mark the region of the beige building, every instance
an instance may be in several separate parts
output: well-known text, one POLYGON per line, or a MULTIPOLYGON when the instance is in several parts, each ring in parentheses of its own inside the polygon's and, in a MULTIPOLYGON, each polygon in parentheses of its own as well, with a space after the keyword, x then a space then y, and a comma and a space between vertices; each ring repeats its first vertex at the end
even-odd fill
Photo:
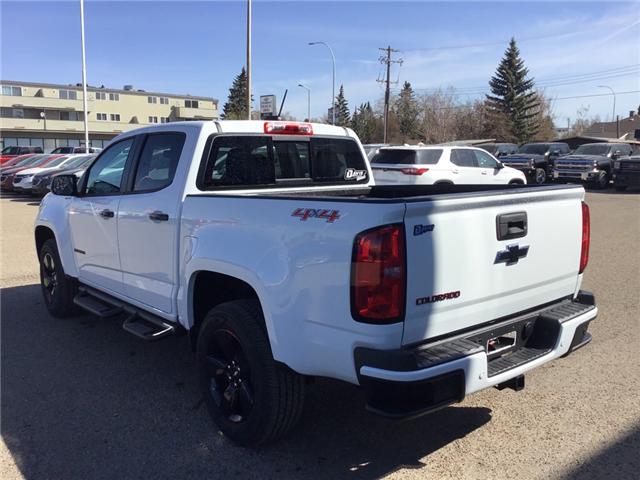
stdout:
MULTIPOLYGON (((61 85, 12 81, 0 81, 1 88, 0 103, 0 146, 27 145, 40 146, 47 153, 59 146, 79 146, 84 144, 83 93, 81 85, 61 85)), ((135 89, 128 85, 121 89, 88 87, 88 117, 89 135, 91 146, 102 147, 112 138, 122 132, 150 124, 189 120, 210 120, 218 118, 218 100, 214 98, 153 92, 135 89)))

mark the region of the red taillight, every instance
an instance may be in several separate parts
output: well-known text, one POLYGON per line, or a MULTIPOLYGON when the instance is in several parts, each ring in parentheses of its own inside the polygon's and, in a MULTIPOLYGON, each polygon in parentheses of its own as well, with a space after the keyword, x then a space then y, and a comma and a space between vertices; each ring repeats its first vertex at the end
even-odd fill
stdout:
POLYGON ((402 168, 401 171, 403 174, 410 175, 414 175, 419 176, 425 173, 430 169, 427 168, 402 168))
POLYGON ((590 238, 590 214, 588 205, 584 202, 582 202, 582 230, 581 253, 580 260, 579 273, 583 273, 588 263, 589 256, 590 238))
POLYGON ((372 323, 391 323, 402 320, 404 314, 405 294, 405 249, 404 226, 400 224, 393 224, 362 232, 355 238, 352 265, 352 282, 351 289, 352 315, 356 320, 372 323))
POLYGON ((313 129, 311 124, 307 123, 298 123, 276 122, 264 122, 264 133, 271 134, 300 135, 313 135, 313 129))

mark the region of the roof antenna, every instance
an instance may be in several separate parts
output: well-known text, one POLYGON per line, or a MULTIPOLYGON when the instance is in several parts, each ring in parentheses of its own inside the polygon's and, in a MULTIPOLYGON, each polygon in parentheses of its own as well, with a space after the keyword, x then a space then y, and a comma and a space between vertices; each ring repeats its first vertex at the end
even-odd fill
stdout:
POLYGON ((280 119, 284 103, 286 99, 288 91, 288 89, 285 89, 285 91, 283 97, 278 114, 278 119, 280 119))

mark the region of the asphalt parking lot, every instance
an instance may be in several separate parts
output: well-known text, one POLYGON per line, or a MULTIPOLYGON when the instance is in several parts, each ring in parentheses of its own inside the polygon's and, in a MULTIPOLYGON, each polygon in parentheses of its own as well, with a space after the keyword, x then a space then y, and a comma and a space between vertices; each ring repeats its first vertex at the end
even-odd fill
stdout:
POLYGON ((28 198, 6 197, 0 198, 1 234, 1 414, 0 479, 226 478, 332 478, 541 479, 640 478, 640 191, 625 193, 587 193, 592 219, 591 258, 583 287, 596 293, 601 313, 590 329, 594 338, 590 346, 527 375, 527 387, 522 392, 488 390, 469 397, 460 404, 414 421, 395 422, 376 417, 362 410, 363 397, 356 387, 322 379, 308 388, 303 419, 292 435, 279 443, 259 450, 236 448, 217 433, 206 412, 194 378, 194 361, 185 336, 148 345, 123 331, 119 324, 87 316, 57 321, 48 315, 41 299, 32 229, 38 202, 28 198))

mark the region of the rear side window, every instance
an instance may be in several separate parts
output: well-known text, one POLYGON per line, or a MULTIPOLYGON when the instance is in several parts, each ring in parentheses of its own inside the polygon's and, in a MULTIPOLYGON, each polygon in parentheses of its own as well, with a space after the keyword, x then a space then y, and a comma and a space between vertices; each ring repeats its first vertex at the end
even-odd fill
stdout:
POLYGON ((302 138, 257 136, 218 136, 214 138, 199 187, 205 189, 228 187, 248 187, 287 186, 298 184, 329 183, 358 183, 367 182, 368 174, 365 161, 360 148, 354 140, 320 137, 302 138))
POLYGON ((451 153, 451 162, 456 165, 462 167, 477 167, 475 154, 473 150, 463 149, 453 149, 451 153))
POLYGON ((371 159, 371 163, 388 164, 408 164, 412 165, 419 164, 437 164, 442 154, 442 149, 426 149, 422 150, 406 149, 382 149, 371 159))
POLYGON ((133 190, 137 192, 158 190, 164 188, 172 183, 185 140, 185 135, 181 133, 163 133, 161 134, 154 134, 147 136, 138 164, 136 172, 133 190))

